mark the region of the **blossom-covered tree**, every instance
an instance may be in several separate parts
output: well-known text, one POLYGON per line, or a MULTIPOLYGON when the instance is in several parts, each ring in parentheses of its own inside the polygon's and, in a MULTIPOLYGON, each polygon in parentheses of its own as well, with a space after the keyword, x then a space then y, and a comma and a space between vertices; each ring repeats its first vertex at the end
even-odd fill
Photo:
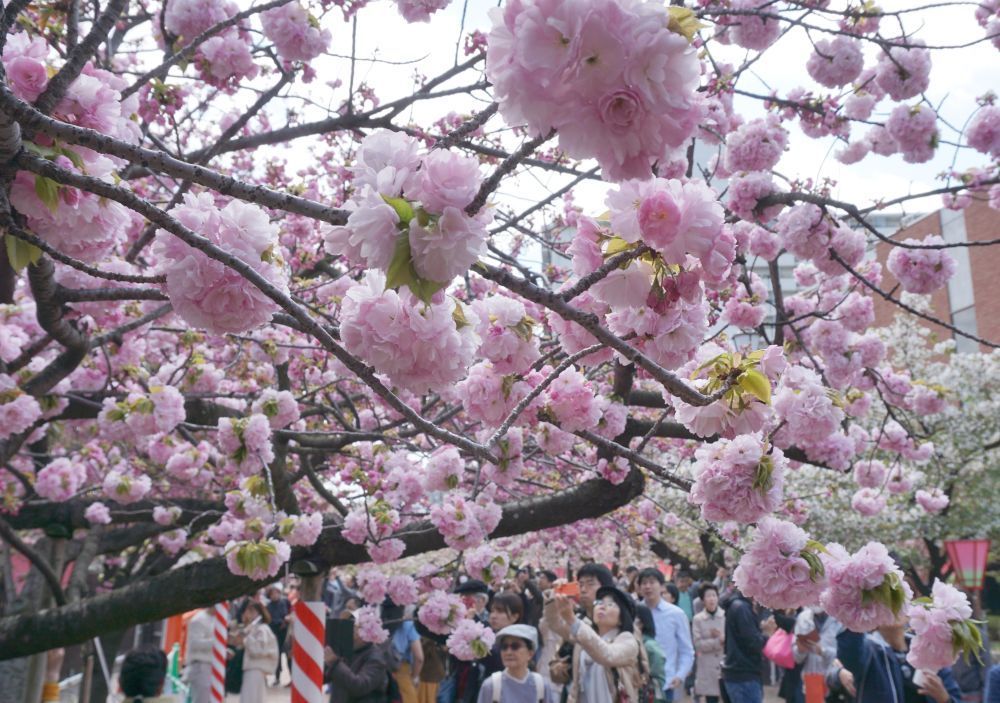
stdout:
MULTIPOLYGON (((709 0, 669 5, 639 0, 509 0, 465 28, 453 63, 414 81, 367 81, 382 59, 363 55, 366 20, 402 23, 408 40, 440 27, 448 1, 396 0, 400 20, 361 0, 177 0, 40 5, 12 0, 0 16, 0 159, 2 170, 0 280, 0 538, 33 565, 20 596, 6 579, 0 657, 15 658, 250 592, 296 563, 364 566, 364 598, 421 604, 421 620, 466 658, 489 646, 488 634, 466 624, 441 563, 400 574, 391 562, 445 547, 462 553, 452 564, 494 580, 547 529, 560 529, 562 544, 599 531, 603 514, 639 541, 676 531, 666 489, 690 495, 685 525, 734 551, 737 580, 766 606, 822 603, 852 628, 866 630, 910 610, 925 632, 921 661, 943 660, 940 623, 967 617, 950 590, 936 588, 932 617, 917 603, 872 526, 902 500, 930 515, 954 512, 956 482, 949 469, 919 485, 910 467, 986 463, 995 430, 984 407, 976 457, 943 449, 934 435, 962 422, 945 387, 953 381, 966 401, 988 403, 990 390, 969 375, 994 357, 956 357, 919 371, 893 336, 874 331, 874 299, 888 300, 923 322, 934 316, 887 287, 867 245, 879 240, 893 246, 886 265, 906 294, 934 292, 954 276, 953 241, 893 241, 871 223, 878 211, 935 195, 957 209, 979 198, 1000 209, 1000 114, 990 93, 941 105, 932 80, 935 55, 1000 47, 1000 6, 943 7, 980 30, 961 46, 929 41, 919 32, 940 6, 895 9, 825 0, 709 0), (789 154, 816 141, 842 164, 926 163, 946 150, 955 157, 939 188, 841 201, 830 182, 799 173, 789 154), (793 41, 809 52, 795 87, 759 91, 756 70, 793 41), (836 533, 835 521, 808 520, 810 506, 847 483, 861 541, 836 533)), ((375 608, 363 615, 366 638, 385 637, 375 608)))

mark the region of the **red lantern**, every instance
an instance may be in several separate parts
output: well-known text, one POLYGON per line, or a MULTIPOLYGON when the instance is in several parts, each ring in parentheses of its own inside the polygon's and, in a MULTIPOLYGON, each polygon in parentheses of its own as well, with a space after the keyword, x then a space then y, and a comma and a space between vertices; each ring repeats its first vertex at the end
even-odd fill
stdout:
POLYGON ((958 585, 969 591, 975 591, 982 590, 984 582, 987 559, 990 543, 989 539, 973 539, 971 540, 946 540, 945 545, 958 585))

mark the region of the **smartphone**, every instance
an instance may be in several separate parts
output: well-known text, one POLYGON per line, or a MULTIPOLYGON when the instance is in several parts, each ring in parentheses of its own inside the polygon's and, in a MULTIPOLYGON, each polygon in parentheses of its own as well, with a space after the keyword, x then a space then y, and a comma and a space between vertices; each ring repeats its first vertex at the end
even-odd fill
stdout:
POLYGON ((573 599, 578 600, 580 595, 580 589, 579 582, 571 581, 555 587, 554 592, 558 594, 566 596, 573 599))

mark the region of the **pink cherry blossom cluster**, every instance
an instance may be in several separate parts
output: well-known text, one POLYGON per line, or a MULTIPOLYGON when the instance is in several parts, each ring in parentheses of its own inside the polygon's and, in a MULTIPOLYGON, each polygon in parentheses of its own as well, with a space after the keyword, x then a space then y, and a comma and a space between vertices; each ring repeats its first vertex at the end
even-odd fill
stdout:
POLYGON ((272 429, 280 429, 288 426, 298 421, 300 416, 299 405, 292 393, 288 391, 280 391, 268 388, 262 391, 251 407, 251 411, 255 414, 262 414, 267 418, 272 429))
POLYGON ((217 446, 242 473, 257 473, 265 465, 274 460, 274 454, 271 439, 271 428, 266 417, 260 414, 253 414, 244 418, 234 418, 224 417, 219 419, 217 425, 217 446))
POLYGON ((157 538, 157 542, 166 553, 172 556, 180 552, 186 545, 188 541, 189 535, 186 529, 180 528, 160 534, 157 538))
MULTIPOLYGON (((166 231, 159 230, 156 237, 155 253, 166 279, 166 292, 177 314, 192 326, 216 333, 242 333, 269 322, 278 305, 237 271, 190 246, 166 231)), ((283 293, 288 294, 288 272, 282 260, 277 239, 277 227, 270 222, 266 213, 256 206, 235 199, 220 209, 209 192, 198 194, 185 194, 183 203, 170 213, 183 225, 237 259, 283 293)))
POLYGON ((458 301, 441 300, 425 306, 407 290, 385 290, 385 276, 379 271, 368 271, 362 281, 348 289, 341 308, 341 337, 347 350, 361 358, 402 387, 417 393, 444 388, 464 378, 480 341, 475 331, 479 319, 470 309, 458 301))
POLYGON ((690 503, 701 506, 701 514, 706 520, 751 523, 776 510, 780 504, 783 494, 784 474, 787 463, 782 452, 775 447, 767 454, 765 442, 757 435, 746 434, 730 439, 722 439, 699 448, 695 454, 695 481, 688 498, 690 503))
POLYGON ((389 637, 389 633, 383 626, 379 607, 376 605, 366 605, 354 612, 355 627, 358 637, 363 641, 375 644, 380 644, 386 641, 389 637))
POLYGON ((881 488, 876 488, 862 487, 852 497, 851 504, 852 508, 860 514, 866 517, 870 517, 879 514, 886 506, 886 497, 881 488))
POLYGON ((86 469, 83 463, 66 457, 61 457, 52 461, 40 470, 36 476, 35 490, 39 496, 54 501, 65 501, 74 496, 82 487, 86 479, 86 469))
POLYGON ((775 442, 784 447, 795 446, 809 451, 811 447, 819 447, 840 431, 840 424, 844 418, 844 411, 835 405, 816 371, 794 364, 785 371, 773 400, 773 408, 782 425, 775 435, 775 442))
POLYGON ((404 242, 409 247, 409 262, 420 278, 444 285, 467 271, 484 248, 487 235, 486 227, 492 219, 491 208, 484 208, 472 217, 463 211, 477 195, 482 178, 477 160, 459 153, 440 149, 421 154, 417 140, 405 135, 376 131, 362 141, 353 170, 356 194, 344 207, 351 212, 345 225, 327 228, 324 233, 326 249, 331 254, 345 257, 352 264, 388 271, 390 264, 405 253, 399 242, 404 242))
POLYGON ((477 329, 481 342, 478 354, 492 363, 496 371, 502 374, 525 373, 539 356, 537 335, 533 332, 536 320, 529 315, 523 303, 507 296, 495 295, 473 302, 471 307, 480 320, 477 329))
POLYGON ((448 8, 452 0, 396 0, 396 4, 399 12, 407 22, 429 22, 432 14, 442 9, 448 8))
POLYGON ((930 491, 921 489, 916 491, 915 496, 916 502, 929 514, 933 515, 939 513, 949 505, 950 499, 940 488, 934 487, 930 491))
POLYGON ((772 113, 765 117, 753 120, 741 126, 727 137, 724 161, 726 170, 731 173, 757 171, 769 171, 776 166, 787 146, 788 132, 781 126, 779 118, 772 113))
POLYGON ((168 508, 161 506, 155 506, 153 510, 153 518, 156 523, 160 525, 167 526, 174 524, 181 515, 181 509, 175 505, 168 508))
POLYGON ((365 602, 378 605, 384 601, 387 595, 388 579, 378 568, 367 566, 358 570, 355 577, 356 583, 360 593, 365 602))
POLYGON ((602 411, 590 383, 583 374, 574 368, 569 368, 564 371, 548 386, 543 394, 545 409, 564 431, 571 432, 595 429, 602 416, 602 411))
POLYGON ((852 82, 858 77, 863 68, 864 61, 860 42, 856 39, 842 35, 829 39, 821 39, 815 42, 813 52, 806 64, 806 68, 810 76, 824 87, 837 88, 852 82))
POLYGON ((113 397, 105 399, 98 418, 102 428, 112 439, 123 439, 131 436, 144 437, 160 433, 171 433, 186 417, 183 394, 172 386, 153 386, 148 393, 130 393, 124 400, 116 401, 113 397))
POLYGON ((975 10, 975 17, 980 26, 986 29, 986 33, 996 48, 1000 50, 1000 0, 981 0, 975 10))
POLYGON ((931 65, 930 51, 922 46, 920 40, 908 39, 904 42, 910 47, 896 46, 881 54, 876 67, 875 80, 879 88, 896 101, 904 100, 917 96, 928 88, 931 65))
POLYGON ((42 415, 42 410, 37 400, 32 396, 25 393, 19 388, 15 379, 7 374, 0 373, 0 440, 5 440, 11 436, 28 430, 42 415))
MULTIPOLYGON (((502 375, 490 361, 481 361, 471 367, 466 378, 454 387, 469 417, 492 427, 498 427, 520 401, 524 399, 541 380, 542 374, 538 372, 531 372, 522 380, 515 374, 502 375)), ((523 422, 530 418, 532 411, 537 410, 543 401, 539 398, 532 402, 518 420, 523 422)))
POLYGON ((823 557, 828 586, 821 596, 820 601, 825 610, 843 624, 846 628, 856 632, 867 632, 880 626, 895 624, 904 614, 905 603, 912 599, 912 592, 903 578, 903 574, 893 561, 884 545, 872 541, 851 555, 839 544, 826 545, 829 553, 823 557), (894 612, 891 602, 886 602, 890 592, 895 592, 897 600, 902 595, 901 609, 894 612))
POLYGON ((289 545, 282 541, 271 539, 257 541, 231 542, 226 544, 224 549, 229 569, 233 574, 246 576, 255 580, 261 580, 276 576, 282 565, 290 559, 291 550, 289 545))
POLYGON ((91 525, 99 525, 110 524, 112 520, 109 509, 103 502, 94 502, 87 507, 84 513, 85 518, 91 525))
POLYGON ((902 104, 894 108, 885 125, 885 130, 894 141, 898 150, 903 156, 904 161, 911 163, 920 163, 930 160, 933 156, 938 143, 937 114, 930 108, 923 105, 910 106, 902 104))
POLYGON ((231 0, 172 0, 164 6, 163 19, 164 26, 168 32, 180 38, 185 45, 200 34, 214 25, 226 20, 238 13, 239 9, 236 3, 231 0))
MULTIPOLYGON (((60 185, 42 176, 18 171, 10 190, 11 204, 24 216, 31 231, 62 252, 81 260, 89 262, 97 261, 108 255, 123 239, 131 218, 127 209, 118 203, 70 186, 60 185), (47 193, 44 202, 39 193, 47 193)), ((92 152, 82 150, 73 157, 81 160, 79 169, 68 156, 60 155, 54 159, 56 165, 71 172, 81 173, 110 183, 115 165, 111 160, 92 152)))
POLYGON ((330 43, 332 36, 329 30, 321 28, 317 19, 311 15, 301 3, 294 1, 279 7, 261 13, 261 22, 266 37, 273 42, 280 57, 287 61, 310 61, 325 52, 330 43))
POLYGON ((105 495, 121 504, 130 504, 142 499, 149 493, 152 487, 152 481, 148 475, 127 469, 120 470, 114 469, 107 473, 102 484, 102 489, 105 495))
POLYGON ((756 13, 741 14, 733 19, 728 31, 728 36, 735 44, 746 49, 762 51, 770 47, 781 34, 781 25, 772 9, 773 5, 767 0, 732 0, 731 5, 734 10, 757 11, 756 13))
POLYGON ((816 569, 821 563, 814 546, 809 545, 809 536, 801 529, 792 523, 765 516, 758 523, 752 538, 746 548, 734 573, 734 582, 745 595, 766 607, 774 609, 793 609, 817 603, 821 592, 825 585, 822 569, 816 569), (806 551, 811 551, 812 565, 802 554, 806 551))
POLYGON ((954 664, 957 653, 953 637, 953 624, 967 620, 972 617, 972 609, 966 595, 953 586, 936 579, 932 589, 932 603, 928 605, 921 603, 912 603, 908 609, 909 623, 915 634, 906 657, 907 661, 917 669, 936 671, 954 664))
POLYGON ((387 593, 390 599, 397 605, 404 606, 411 605, 416 603, 419 595, 417 583, 412 576, 405 574, 400 574, 389 577, 387 587, 387 593))
POLYGON ((435 450, 426 461, 426 470, 424 476, 424 486, 427 491, 446 491, 456 488, 461 481, 465 466, 465 462, 456 447, 445 445, 435 450))
POLYGON ((309 547, 316 543, 322 531, 323 525, 322 513, 316 512, 311 514, 291 516, 279 521, 279 536, 291 546, 309 547))
MULTIPOLYGON (((928 294, 944 286, 956 271, 956 263, 944 248, 915 248, 895 247, 889 255, 887 262, 887 268, 899 281, 905 291, 912 293, 928 294)), ((921 240, 909 238, 903 241, 904 245, 932 246, 945 244, 943 238, 934 234, 921 240)))
POLYGON ((654 162, 666 163, 696 130, 700 109, 695 94, 699 77, 699 62, 686 37, 668 30, 667 10, 660 4, 635 0, 513 0, 491 14, 493 28, 489 35, 486 70, 505 120, 512 125, 526 124, 532 134, 543 135, 557 129, 561 149, 573 158, 597 158, 609 180, 648 177, 654 162))
POLYGON ((456 627, 446 641, 446 645, 450 653, 460 660, 469 661, 480 659, 489 654, 495 640, 495 633, 487 626, 477 621, 470 619, 463 619, 456 627))
POLYGON ((506 578, 510 563, 508 555, 488 543, 484 543, 480 546, 465 553, 464 560, 466 571, 475 578, 479 579, 488 584, 498 585, 506 578))
POLYGON ((433 633, 444 635, 449 635, 466 616, 466 608, 458 595, 450 594, 438 590, 432 592, 418 609, 417 614, 418 620, 433 633))
POLYGON ((344 520, 342 534, 347 541, 356 544, 362 544, 369 540, 379 541, 390 537, 400 524, 400 517, 398 512, 383 501, 379 501, 370 506, 355 508, 349 511, 344 520))
POLYGON ((451 548, 464 550, 479 546, 498 524, 501 516, 501 511, 498 505, 485 499, 486 494, 481 494, 479 499, 472 501, 460 495, 450 493, 439 503, 432 506, 429 517, 431 522, 444 538, 445 543, 451 548))

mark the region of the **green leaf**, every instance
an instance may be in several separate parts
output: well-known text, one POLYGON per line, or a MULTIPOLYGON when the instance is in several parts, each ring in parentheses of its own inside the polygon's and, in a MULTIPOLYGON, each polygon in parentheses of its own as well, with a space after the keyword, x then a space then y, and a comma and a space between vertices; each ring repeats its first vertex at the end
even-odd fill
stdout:
POLYGON ((59 205, 59 184, 52 180, 43 176, 35 175, 35 191, 40 200, 54 213, 55 213, 59 205))
POLYGON ((413 265, 408 235, 404 231, 397 239, 392 259, 387 270, 386 287, 396 289, 405 286, 422 301, 429 304, 434 294, 448 284, 421 279, 413 265))
POLYGON ((771 396, 771 384, 768 378, 762 373, 755 369, 750 369, 745 371, 738 377, 737 384, 742 390, 752 395, 765 404, 770 404, 771 396))
POLYGON ((383 200, 392 207, 399 217, 401 225, 408 225, 415 215, 412 207, 409 202, 402 198, 390 197, 383 195, 383 200))
POLYGON ((756 471, 753 484, 753 488, 764 494, 771 489, 773 485, 773 461, 771 457, 767 455, 761 458, 756 471))
POLYGON ((12 268, 16 271, 20 271, 30 264, 34 264, 38 262, 43 254, 42 250, 32 244, 19 239, 7 234, 4 238, 8 260, 12 268))

